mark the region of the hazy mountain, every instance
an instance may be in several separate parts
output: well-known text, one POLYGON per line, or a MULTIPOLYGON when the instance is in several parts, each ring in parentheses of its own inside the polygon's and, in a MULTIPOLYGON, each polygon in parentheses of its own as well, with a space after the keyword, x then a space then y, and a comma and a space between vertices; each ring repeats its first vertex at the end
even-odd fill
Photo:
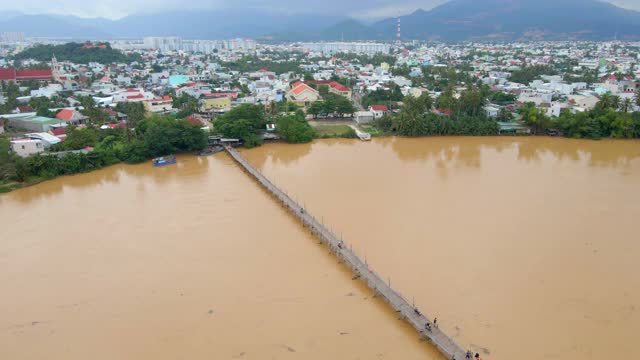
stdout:
POLYGON ((303 32, 297 31, 284 31, 271 34, 262 38, 277 41, 342 41, 369 40, 381 37, 375 33, 374 29, 359 22, 353 19, 347 19, 339 22, 326 28, 303 32))
POLYGON ((346 18, 341 16, 290 15, 253 10, 228 10, 206 11, 202 10, 176 11, 134 15, 117 20, 112 20, 101 18, 87 19, 71 16, 47 15, 21 15, 4 21, 0 20, 0 31, 23 31, 27 36, 42 37, 69 37, 82 40, 117 38, 140 38, 146 36, 179 36, 184 38, 215 39, 234 37, 258 37, 268 34, 294 32, 302 34, 315 33, 346 18))
POLYGON ((9 19, 17 16, 24 15, 20 12, 16 11, 0 11, 0 21, 8 20, 9 19))
MULTIPOLYGON (((408 39, 429 39, 462 40, 482 38, 487 39, 491 38, 499 40, 530 39, 592 39, 601 40, 612 39, 617 35, 619 39, 631 38, 636 39, 640 38, 640 12, 620 8, 608 3, 595 0, 453 0, 429 11, 419 10, 407 16, 402 17, 402 37, 408 39)), ((394 35, 397 19, 387 19, 372 25, 381 33, 394 35)))
MULTIPOLYGON (((122 38, 140 38, 146 36, 179 36, 184 38, 217 39, 233 37, 265 37, 277 40, 391 40, 395 38, 397 20, 393 18, 380 21, 368 26, 343 16, 305 15, 292 15, 244 9, 229 9, 225 10, 203 10, 175 11, 134 15, 115 21, 101 18, 87 19, 70 16, 44 15, 26 15, 0 12, 0 31, 22 31, 28 36, 51 37, 67 37, 79 40, 122 38)), ((452 0, 429 11, 419 10, 402 18, 402 39, 452 40, 493 39, 497 40, 542 39, 562 40, 567 39, 595 40, 624 39, 640 39, 640 12, 620 8, 598 0, 452 0)))
POLYGON ((109 34, 91 26, 85 26, 74 24, 61 17, 46 15, 17 15, 0 22, 0 32, 24 32, 26 36, 33 37, 49 37, 79 39, 106 38, 109 34))

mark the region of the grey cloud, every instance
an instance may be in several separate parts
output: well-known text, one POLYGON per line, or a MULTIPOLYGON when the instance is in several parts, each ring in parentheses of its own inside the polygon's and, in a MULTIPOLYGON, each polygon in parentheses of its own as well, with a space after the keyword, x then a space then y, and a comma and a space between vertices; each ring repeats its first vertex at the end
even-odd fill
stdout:
MULTIPOLYGON (((230 1, 218 0, 203 0, 187 3, 183 0, 101 0, 97 1, 85 0, 57 0, 53 2, 49 0, 24 0, 18 1, 0 0, 0 11, 16 10, 31 14, 44 13, 53 13, 63 15, 74 15, 84 17, 96 17, 117 18, 136 13, 146 13, 166 10, 189 9, 215 9, 229 6, 230 1)), ((389 17, 408 13, 418 8, 429 9, 447 0, 324 0, 320 1, 298 0, 243 0, 238 7, 258 9, 269 11, 296 13, 307 13, 312 12, 337 15, 348 15, 365 19, 389 17)), ((640 0, 608 0, 620 6, 640 10, 640 0)))

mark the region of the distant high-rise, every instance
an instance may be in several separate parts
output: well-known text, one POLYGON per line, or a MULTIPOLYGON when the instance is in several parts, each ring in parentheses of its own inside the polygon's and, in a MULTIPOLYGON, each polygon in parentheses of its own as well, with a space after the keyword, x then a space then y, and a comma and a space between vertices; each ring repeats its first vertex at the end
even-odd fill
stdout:
POLYGON ((7 43, 23 43, 25 38, 23 32, 3 32, 1 36, 1 38, 2 42, 7 43))
POLYGON ((175 51, 182 50, 183 45, 182 44, 182 39, 178 37, 144 37, 143 41, 146 48, 164 51, 175 51))

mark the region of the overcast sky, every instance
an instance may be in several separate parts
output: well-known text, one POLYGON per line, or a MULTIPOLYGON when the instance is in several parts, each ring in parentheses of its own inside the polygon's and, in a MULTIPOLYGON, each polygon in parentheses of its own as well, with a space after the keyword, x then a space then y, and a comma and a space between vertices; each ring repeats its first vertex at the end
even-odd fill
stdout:
MULTIPOLYGON (((0 0, 0 11, 18 11, 31 14, 50 13, 65 15, 74 15, 82 17, 102 17, 114 19, 120 18, 130 14, 143 12, 147 13, 165 10, 182 9, 215 9, 230 3, 226 0, 200 0, 191 2, 182 0, 41 0, 0 0)), ((277 11, 296 12, 316 12, 325 14, 348 15, 362 19, 371 19, 396 16, 400 13, 405 14, 418 8, 429 9, 447 0, 313 0, 242 0, 234 3, 240 3, 242 7, 265 8, 277 11)), ((607 0, 620 6, 640 11, 640 0, 607 0)))

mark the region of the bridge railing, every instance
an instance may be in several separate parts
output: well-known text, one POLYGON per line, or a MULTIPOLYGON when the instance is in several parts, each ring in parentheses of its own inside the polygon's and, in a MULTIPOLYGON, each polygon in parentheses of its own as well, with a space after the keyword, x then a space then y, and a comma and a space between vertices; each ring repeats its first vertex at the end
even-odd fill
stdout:
POLYGON ((415 305, 406 298, 398 291, 391 287, 391 279, 387 278, 388 282, 376 272, 371 269, 367 260, 363 261, 352 247, 339 246, 345 242, 322 223, 318 221, 307 208, 302 206, 290 196, 275 185, 265 176, 256 169, 234 149, 225 144, 225 149, 232 157, 238 163, 280 201, 315 234, 343 261, 375 291, 376 296, 380 296, 408 321, 424 338, 428 339, 444 354, 449 358, 454 357, 459 360, 464 357, 464 350, 451 338, 435 327, 427 332, 424 325, 433 321, 424 314, 415 312, 415 305))

